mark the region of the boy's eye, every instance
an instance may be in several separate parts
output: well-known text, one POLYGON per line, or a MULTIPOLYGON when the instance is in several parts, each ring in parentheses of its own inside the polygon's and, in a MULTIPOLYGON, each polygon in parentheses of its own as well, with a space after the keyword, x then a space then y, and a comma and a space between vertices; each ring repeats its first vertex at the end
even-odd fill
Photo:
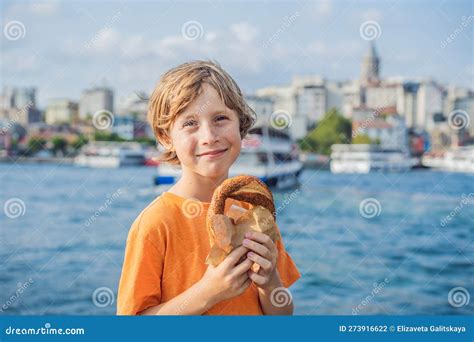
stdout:
POLYGON ((183 125, 183 127, 191 126, 195 124, 197 122, 194 120, 188 120, 190 121, 186 121, 183 125))
POLYGON ((224 115, 220 115, 222 116, 218 116, 216 119, 220 121, 221 120, 223 119, 224 120, 228 119, 228 117, 224 115))

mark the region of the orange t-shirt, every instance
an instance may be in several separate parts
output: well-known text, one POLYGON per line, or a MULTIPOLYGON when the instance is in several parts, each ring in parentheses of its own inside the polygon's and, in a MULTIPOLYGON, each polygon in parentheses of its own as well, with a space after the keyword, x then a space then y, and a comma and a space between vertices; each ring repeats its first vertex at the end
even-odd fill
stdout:
MULTIPOLYGON (((206 226, 206 216, 210 203, 187 199, 169 192, 165 192, 146 207, 133 223, 128 236, 122 273, 119 286, 117 302, 117 315, 134 315, 148 308, 170 300, 189 288, 201 279, 207 268, 205 260, 210 248, 210 244, 206 226)), ((263 315, 259 300, 257 287, 253 283, 243 294, 217 304, 203 314, 212 315, 263 315)), ((287 288, 301 276, 292 259, 286 252, 280 235, 276 245, 279 252, 277 267, 283 285, 287 288)), ((246 209, 252 207, 248 203, 231 200, 226 201, 225 215, 235 218, 242 214, 231 207, 234 203, 246 209)))

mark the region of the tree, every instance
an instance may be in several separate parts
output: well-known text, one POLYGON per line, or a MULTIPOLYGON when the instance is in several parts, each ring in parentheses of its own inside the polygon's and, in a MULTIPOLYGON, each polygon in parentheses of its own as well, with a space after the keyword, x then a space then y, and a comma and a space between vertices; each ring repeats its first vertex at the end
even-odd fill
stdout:
POLYGON ((88 143, 88 139, 83 135, 82 134, 78 136, 76 140, 72 143, 72 147, 76 150, 80 149, 82 146, 87 144, 88 143))
POLYGON ((356 135, 352 140, 352 144, 373 144, 373 142, 370 138, 370 137, 364 134, 358 134, 360 135, 356 135))
POLYGON ((104 131, 96 131, 94 134, 94 140, 97 141, 115 141, 120 142, 127 141, 127 140, 122 138, 116 133, 111 133, 104 131))
POLYGON ((33 155, 39 151, 45 149, 47 142, 45 139, 36 137, 32 137, 28 142, 27 147, 27 154, 29 155, 33 155))
POLYGON ((359 134, 352 139, 352 144, 363 144, 380 145, 381 142, 379 138, 376 138, 375 140, 364 134, 359 134))
POLYGON ((151 146, 156 146, 156 140, 154 138, 144 137, 138 137, 132 140, 136 142, 137 142, 151 146))
POLYGON ((311 148, 313 152, 329 155, 331 152, 331 147, 333 144, 346 143, 350 143, 352 124, 350 120, 345 118, 339 113, 337 109, 334 108, 326 113, 324 117, 312 131, 300 142, 300 146, 304 149, 311 148))
POLYGON ((57 152, 61 152, 63 154, 65 153, 68 143, 66 139, 62 137, 58 136, 56 136, 52 138, 53 152, 55 155, 59 153, 57 152))

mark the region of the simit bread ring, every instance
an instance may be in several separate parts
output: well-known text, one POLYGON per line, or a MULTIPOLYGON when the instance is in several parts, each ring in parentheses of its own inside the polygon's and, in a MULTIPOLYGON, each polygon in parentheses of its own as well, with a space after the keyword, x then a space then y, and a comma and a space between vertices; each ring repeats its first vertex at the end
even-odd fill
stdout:
MULTIPOLYGON (((206 264, 218 265, 233 249, 241 245, 244 238, 245 233, 249 231, 257 231, 265 233, 274 241, 278 240, 279 236, 277 230, 274 216, 275 210, 272 193, 264 183, 255 177, 243 175, 227 179, 215 190, 211 202, 207 215, 207 227, 211 248, 210 252, 206 259, 206 264), (244 211, 242 215, 235 220, 229 217, 224 214, 225 204, 228 198, 249 203, 253 205, 252 209, 244 211)), ((254 271, 259 269, 253 268, 254 271)))

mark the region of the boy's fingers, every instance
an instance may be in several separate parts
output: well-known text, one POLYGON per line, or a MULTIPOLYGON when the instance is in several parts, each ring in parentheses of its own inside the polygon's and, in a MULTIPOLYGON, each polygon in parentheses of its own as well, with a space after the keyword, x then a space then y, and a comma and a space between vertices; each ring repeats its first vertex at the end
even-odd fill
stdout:
POLYGON ((239 275, 248 271, 253 263, 253 261, 249 259, 245 259, 245 260, 236 266, 235 267, 232 272, 234 276, 235 275, 239 275))
POLYGON ((223 267, 229 267, 235 265, 239 260, 248 250, 249 249, 244 246, 240 246, 235 249, 222 261, 223 267))
POLYGON ((242 284, 241 288, 242 292, 246 290, 251 284, 251 281, 248 277, 247 280, 242 284))
POLYGON ((269 258, 271 255, 270 251, 266 246, 261 244, 261 243, 250 240, 249 239, 245 246, 258 254, 263 257, 269 258))
POLYGON ((255 231, 250 232, 246 233, 245 237, 249 238, 256 241, 264 244, 268 243, 270 239, 269 236, 263 233, 255 231))
POLYGON ((254 261, 259 265, 266 271, 267 271, 271 270, 272 264, 270 261, 264 258, 257 254, 252 254, 254 255, 249 255, 248 258, 254 261))
POLYGON ((246 272, 244 273, 237 278, 236 282, 240 287, 248 280, 250 280, 248 275, 246 272))
POLYGON ((249 271, 248 274, 250 279, 256 283, 256 284, 260 285, 264 285, 266 278, 258 274, 251 271, 249 271))
POLYGON ((246 234, 246 238, 250 239, 265 245, 267 248, 272 249, 276 248, 275 244, 273 242, 269 236, 263 233, 255 231, 251 231, 253 232, 249 232, 246 234))

